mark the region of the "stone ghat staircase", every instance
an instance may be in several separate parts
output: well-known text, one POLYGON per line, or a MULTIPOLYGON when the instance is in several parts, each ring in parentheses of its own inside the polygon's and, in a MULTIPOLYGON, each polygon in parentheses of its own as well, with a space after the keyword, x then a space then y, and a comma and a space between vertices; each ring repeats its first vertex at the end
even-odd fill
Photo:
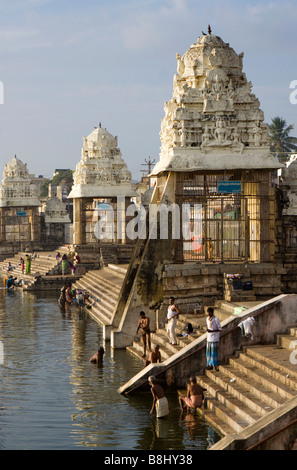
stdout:
MULTIPOLYGON (((58 268, 56 260, 56 251, 42 252, 36 252, 36 258, 33 258, 31 262, 31 274, 22 274, 21 270, 20 261, 21 257, 25 260, 25 253, 21 252, 9 258, 6 258, 4 261, 0 262, 0 276, 4 279, 7 275, 11 275, 19 281, 22 280, 23 285, 22 286, 25 290, 30 288, 35 282, 35 277, 38 276, 54 275, 58 273, 58 268), (12 262, 11 263, 13 270, 9 272, 7 270, 8 262, 12 262)), ((58 250, 63 254, 63 249, 58 250)), ((65 253, 67 252, 65 248, 65 253)))
MULTIPOLYGON (((159 328, 154 332, 151 333, 151 342, 152 350, 157 343, 160 347, 162 361, 164 361, 202 335, 206 332, 206 320, 207 314, 191 314, 180 314, 177 323, 176 331, 177 337, 177 345, 169 345, 166 327, 159 328), (188 323, 192 324, 194 330, 194 334, 188 335, 185 334, 185 330, 188 323)), ((215 315, 221 322, 231 315, 236 315, 236 313, 248 308, 258 302, 233 303, 225 301, 217 301, 214 307, 215 311, 215 315)), ((125 348, 127 350, 143 361, 143 345, 140 339, 140 332, 138 337, 136 337, 132 345, 125 348)), ((206 312, 207 307, 205 307, 206 312)))
POLYGON ((125 276, 127 269, 127 265, 116 265, 110 264, 99 270, 93 270, 88 272, 72 285, 74 288, 88 291, 91 295, 92 306, 89 312, 92 317, 103 326, 111 326, 115 308, 116 307, 120 292, 125 276))
MULTIPOLYGON (((177 345, 169 344, 168 336, 165 328, 158 328, 155 332, 151 332, 151 346, 153 350, 155 345, 159 345, 161 354, 162 362, 167 359, 200 336, 206 332, 206 315, 185 314, 187 315, 180 314, 177 323, 176 331, 177 337, 177 345), (190 335, 185 335, 185 330, 188 323, 191 323, 193 327, 194 333, 190 335)), ((140 339, 140 332, 138 337, 136 337, 132 345, 126 347, 126 350, 138 357, 142 361, 146 360, 141 356, 143 355, 143 345, 140 339)), ((147 360, 149 353, 147 349, 147 360)))
POLYGON ((276 345, 254 345, 246 347, 235 355, 229 358, 225 364, 220 364, 219 371, 206 371, 205 376, 197 376, 197 382, 206 389, 207 407, 196 410, 223 436, 239 433, 293 397, 297 395, 297 369, 290 358, 293 350, 292 341, 297 341, 297 326, 291 328, 287 335, 278 335, 276 345))

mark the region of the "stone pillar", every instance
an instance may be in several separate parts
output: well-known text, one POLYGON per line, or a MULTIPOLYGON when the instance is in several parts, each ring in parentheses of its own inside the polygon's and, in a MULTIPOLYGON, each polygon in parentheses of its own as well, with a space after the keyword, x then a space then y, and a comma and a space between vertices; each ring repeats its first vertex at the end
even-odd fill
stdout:
POLYGON ((38 209, 37 207, 31 207, 33 208, 28 208, 28 213, 32 212, 31 213, 31 217, 29 217, 29 219, 31 223, 31 240, 39 242, 40 240, 41 233, 40 218, 39 214, 38 209))
POLYGON ((79 198, 75 198, 74 200, 73 198, 73 212, 74 216, 73 233, 73 241, 74 245, 83 245, 86 243, 85 230, 85 212, 84 208, 83 199, 79 198))

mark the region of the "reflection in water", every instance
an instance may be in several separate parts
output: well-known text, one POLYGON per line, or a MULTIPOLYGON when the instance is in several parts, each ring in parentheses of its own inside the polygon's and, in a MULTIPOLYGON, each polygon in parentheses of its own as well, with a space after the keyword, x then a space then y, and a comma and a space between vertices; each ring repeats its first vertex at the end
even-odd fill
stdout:
POLYGON ((0 295, 0 338, 4 346, 4 362, 0 367, 0 449, 77 449, 90 448, 120 450, 206 449, 218 439, 199 417, 188 415, 181 416, 176 394, 169 395, 170 415, 162 420, 158 420, 149 414, 153 398, 150 393, 142 393, 127 397, 120 395, 116 390, 142 368, 142 364, 125 350, 112 350, 108 343, 104 344, 101 327, 92 320, 87 313, 76 310, 61 312, 54 293, 33 294, 20 292, 8 292, 1 290, 0 295), (102 344, 105 348, 104 363, 98 366, 87 361, 102 344))

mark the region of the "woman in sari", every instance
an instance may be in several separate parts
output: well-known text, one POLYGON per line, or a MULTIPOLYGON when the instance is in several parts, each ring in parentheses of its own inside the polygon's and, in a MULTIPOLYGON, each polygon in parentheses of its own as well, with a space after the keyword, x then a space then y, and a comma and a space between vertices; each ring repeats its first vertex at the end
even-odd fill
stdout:
POLYGON ((27 253, 26 255, 26 274, 30 274, 31 272, 31 258, 27 253))
POLYGON ((69 262, 66 254, 64 254, 62 258, 62 275, 63 275, 67 274, 69 266, 69 262))

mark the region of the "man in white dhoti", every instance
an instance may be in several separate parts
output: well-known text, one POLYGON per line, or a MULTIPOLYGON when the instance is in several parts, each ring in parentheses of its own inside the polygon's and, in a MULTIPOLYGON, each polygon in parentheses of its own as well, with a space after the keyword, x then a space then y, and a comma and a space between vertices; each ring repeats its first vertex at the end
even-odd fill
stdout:
POLYGON ((156 412, 157 418, 160 418, 165 416, 169 414, 168 399, 167 401, 163 387, 159 384, 157 384, 154 376, 150 376, 148 379, 149 383, 151 386, 151 392, 153 396, 153 403, 152 408, 149 414, 153 414, 154 408, 156 408, 156 412))
POLYGON ((167 319, 168 323, 167 327, 167 331, 169 339, 169 343, 175 345, 177 344, 177 340, 175 330, 176 327, 179 310, 176 306, 174 302, 175 302, 175 298, 171 297, 169 299, 169 305, 167 315, 167 319))

